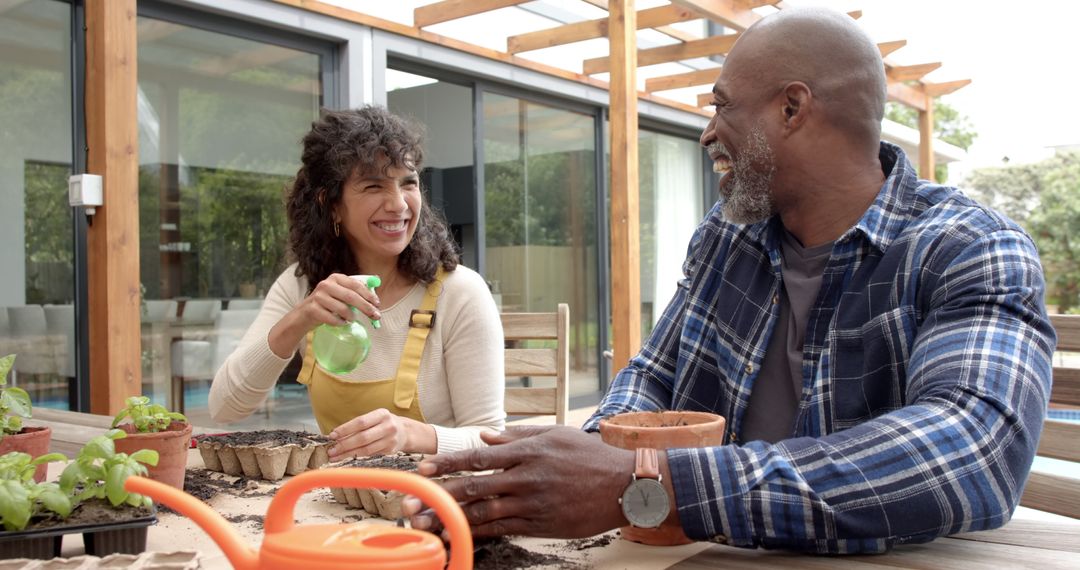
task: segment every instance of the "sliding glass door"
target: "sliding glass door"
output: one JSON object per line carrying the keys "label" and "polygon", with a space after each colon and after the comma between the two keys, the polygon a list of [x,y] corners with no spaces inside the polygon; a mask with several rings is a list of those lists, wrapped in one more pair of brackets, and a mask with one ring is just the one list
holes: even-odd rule
{"label": "sliding glass door", "polygon": [[569,339],[571,370],[570,395],[594,394],[599,388],[599,327],[597,323],[599,295],[597,232],[597,205],[596,116],[493,92],[484,92],[482,110],[486,276],[500,297],[504,312],[554,311],[558,303],[568,303],[571,317]]}
{"label": "sliding glass door", "polygon": [[79,402],[77,354],[76,235],[86,230],[81,212],[68,206],[67,178],[78,170],[73,150],[76,137],[72,64],[74,7],[68,2],[40,0],[32,2],[9,2],[0,4],[0,197],[3,203],[0,213],[0,264],[5,276],[0,282],[0,355],[16,354],[15,364],[8,380],[28,391],[34,406],[77,410]]}

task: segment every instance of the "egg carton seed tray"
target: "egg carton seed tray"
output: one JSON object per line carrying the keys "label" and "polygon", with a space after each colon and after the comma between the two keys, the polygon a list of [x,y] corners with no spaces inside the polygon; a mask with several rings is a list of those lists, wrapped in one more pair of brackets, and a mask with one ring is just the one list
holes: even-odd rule
{"label": "egg carton seed tray", "polygon": [[[336,502],[346,505],[351,508],[360,509],[371,515],[388,520],[396,520],[402,517],[401,503],[405,494],[398,491],[387,491],[375,489],[331,487],[331,492]],[[415,472],[420,461],[424,458],[423,454],[396,453],[389,455],[382,455],[353,459],[326,465],[324,467],[353,467],[391,469],[408,472]],[[433,479],[438,480],[467,475],[466,473],[456,473]]]}
{"label": "egg carton seed tray", "polygon": [[[282,438],[267,437],[267,441],[259,442],[257,438],[250,437],[231,439],[226,436],[214,436],[201,438],[197,444],[205,466],[208,470],[222,472],[228,475],[276,481],[287,475],[295,475],[321,466],[329,461],[327,448],[333,443],[324,437],[306,433],[312,438],[290,436],[287,443],[282,443]],[[278,432],[264,432],[271,435]],[[292,434],[303,432],[286,432]]]}
{"label": "egg carton seed tray", "polygon": [[20,559],[9,559],[0,561],[0,570],[77,570],[110,569],[161,570],[192,570],[200,567],[198,553],[191,551],[180,551],[176,552],[144,552],[140,554],[117,554],[101,557],[87,555],[68,558],[55,558],[48,560]]}

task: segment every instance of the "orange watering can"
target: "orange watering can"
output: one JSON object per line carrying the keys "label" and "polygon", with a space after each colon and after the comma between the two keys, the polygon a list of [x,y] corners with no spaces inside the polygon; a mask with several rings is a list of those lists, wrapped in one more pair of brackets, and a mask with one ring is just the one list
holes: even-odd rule
{"label": "orange watering can", "polygon": [[440,538],[428,532],[387,525],[348,523],[295,526],[294,507],[299,497],[313,488],[324,487],[373,488],[395,490],[415,495],[432,508],[450,533],[452,549],[448,570],[470,570],[473,562],[472,538],[464,513],[450,495],[435,483],[416,474],[383,469],[335,468],[306,471],[283,484],[271,501],[264,523],[265,535],[259,552],[244,544],[239,535],[226,520],[206,504],[176,488],[138,476],[129,477],[124,486],[127,491],[146,495],[192,519],[217,542],[233,566],[239,570],[288,570],[309,567],[316,561],[319,568],[328,570],[347,569],[442,570],[446,564],[446,552]]}

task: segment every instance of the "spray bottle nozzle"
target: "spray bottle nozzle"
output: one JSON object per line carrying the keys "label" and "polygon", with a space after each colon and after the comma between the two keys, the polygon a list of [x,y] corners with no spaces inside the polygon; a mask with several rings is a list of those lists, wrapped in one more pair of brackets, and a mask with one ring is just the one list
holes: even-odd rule
{"label": "spray bottle nozzle", "polygon": [[[381,278],[377,275],[352,275],[351,278],[364,284],[368,289],[373,290],[377,287],[381,286]],[[371,324],[373,329],[380,329],[381,325],[380,321],[377,319],[371,319]]]}

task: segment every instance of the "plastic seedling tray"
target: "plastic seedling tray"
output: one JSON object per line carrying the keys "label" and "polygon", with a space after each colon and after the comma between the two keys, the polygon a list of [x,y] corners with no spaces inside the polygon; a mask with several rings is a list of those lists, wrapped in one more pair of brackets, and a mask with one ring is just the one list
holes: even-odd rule
{"label": "plastic seedling tray", "polygon": [[130,519],[105,523],[58,525],[40,529],[28,529],[20,531],[0,531],[0,559],[17,558],[48,559],[60,556],[63,536],[69,534],[82,534],[86,554],[102,557],[112,554],[139,554],[145,550],[148,527],[157,523],[156,507],[150,507],[151,514]]}

